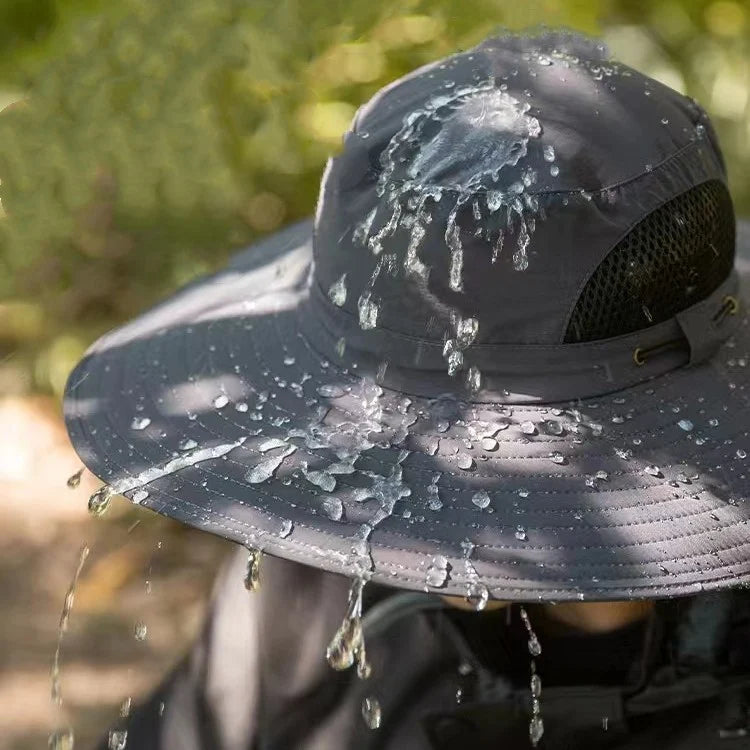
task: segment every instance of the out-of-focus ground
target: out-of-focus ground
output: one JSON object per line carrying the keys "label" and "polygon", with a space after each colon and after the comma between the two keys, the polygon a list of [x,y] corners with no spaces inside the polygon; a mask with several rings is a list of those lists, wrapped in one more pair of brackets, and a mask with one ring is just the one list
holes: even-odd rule
{"label": "out-of-focus ground", "polygon": [[[0,603],[0,750],[38,750],[46,747],[52,727],[73,726],[76,748],[89,748],[119,713],[121,704],[130,696],[135,704],[183,653],[200,626],[211,582],[223,556],[232,548],[229,543],[171,522],[117,498],[105,518],[89,518],[85,500],[100,483],[86,472],[77,490],[68,489],[65,480],[81,466],[66,438],[55,400],[46,397],[0,398]],[[51,670],[61,609],[84,543],[91,549],[81,575],[61,654],[62,709],[56,709],[51,700]],[[146,640],[135,639],[136,623],[147,625]]]}

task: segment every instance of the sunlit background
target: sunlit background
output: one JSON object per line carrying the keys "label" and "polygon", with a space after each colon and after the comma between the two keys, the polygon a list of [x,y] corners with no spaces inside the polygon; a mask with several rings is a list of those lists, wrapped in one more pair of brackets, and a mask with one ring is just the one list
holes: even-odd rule
{"label": "sunlit background", "polygon": [[[388,81],[430,60],[471,46],[490,34],[531,25],[566,26],[603,37],[615,56],[700,101],[714,118],[727,158],[738,213],[750,215],[750,5],[746,0],[378,0],[117,0],[0,0],[0,359],[0,602],[0,748],[43,748],[53,727],[72,725],[77,748],[85,748],[180,655],[200,623],[206,592],[226,544],[118,504],[104,520],[88,520],[84,501],[97,482],[88,476],[74,492],[64,482],[78,467],[59,420],[59,398],[71,368],[96,335],[140,311],[173,288],[221,265],[231,253],[313,210],[322,165],[337,148],[357,106]],[[91,547],[62,649],[63,706],[51,705],[49,677],[62,602],[84,541]]]}

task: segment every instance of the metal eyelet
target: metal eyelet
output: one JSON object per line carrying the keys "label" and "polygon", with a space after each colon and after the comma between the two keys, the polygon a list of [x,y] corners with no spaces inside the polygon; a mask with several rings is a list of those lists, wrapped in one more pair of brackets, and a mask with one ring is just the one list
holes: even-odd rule
{"label": "metal eyelet", "polygon": [[637,366],[642,366],[647,362],[643,356],[643,352],[642,348],[638,347],[633,351],[633,360]]}
{"label": "metal eyelet", "polygon": [[726,295],[723,300],[723,307],[727,308],[727,314],[732,315],[736,315],[739,311],[740,306],[739,302],[737,298],[731,295]]}

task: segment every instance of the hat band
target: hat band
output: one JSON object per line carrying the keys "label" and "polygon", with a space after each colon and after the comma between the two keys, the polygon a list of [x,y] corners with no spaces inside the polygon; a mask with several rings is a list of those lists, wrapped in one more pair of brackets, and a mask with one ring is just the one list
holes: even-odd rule
{"label": "hat band", "polygon": [[[303,334],[317,351],[339,366],[372,376],[385,387],[413,395],[430,398],[459,390],[462,396],[474,402],[513,403],[550,403],[594,397],[633,386],[689,364],[695,365],[711,357],[736,328],[739,320],[738,277],[735,270],[710,296],[666,321],[630,334],[593,342],[549,345],[527,344],[474,344],[463,350],[463,366],[455,376],[448,375],[442,342],[420,339],[382,328],[362,330],[352,314],[333,305],[313,280],[310,296],[305,303],[309,308],[300,316]],[[473,366],[481,372],[481,387],[475,392],[476,383],[467,383],[467,372]]]}

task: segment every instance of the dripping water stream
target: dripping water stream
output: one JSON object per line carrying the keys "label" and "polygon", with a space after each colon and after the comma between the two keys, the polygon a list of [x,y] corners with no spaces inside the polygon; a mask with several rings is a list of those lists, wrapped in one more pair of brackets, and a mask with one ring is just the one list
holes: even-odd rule
{"label": "dripping water stream", "polygon": [[[68,629],[70,617],[74,603],[76,588],[90,551],[88,545],[84,543],[79,552],[78,559],[74,574],[65,597],[58,627],[56,646],[51,674],[51,698],[54,705],[61,708],[63,704],[61,677],[61,655],[64,636]],[[51,750],[72,750],[74,743],[74,736],[71,728],[63,728],[55,731],[49,738],[49,743]]]}

